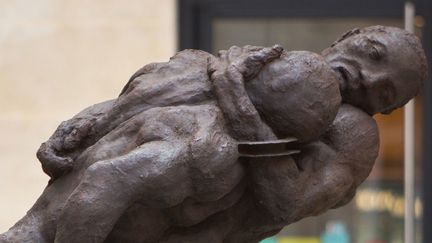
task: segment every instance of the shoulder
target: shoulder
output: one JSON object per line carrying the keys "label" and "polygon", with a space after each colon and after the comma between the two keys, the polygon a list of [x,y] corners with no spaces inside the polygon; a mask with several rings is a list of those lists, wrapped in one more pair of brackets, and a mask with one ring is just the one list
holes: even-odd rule
{"label": "shoulder", "polygon": [[350,137],[355,136],[355,137],[368,136],[378,136],[378,130],[376,122],[373,118],[365,112],[360,109],[350,105],[346,104],[342,104],[332,124],[328,129],[327,134],[333,134],[339,136],[349,135]]}
{"label": "shoulder", "polygon": [[378,154],[379,146],[379,134],[377,125],[375,120],[370,116],[368,114],[357,108],[346,104],[343,104],[340,108],[333,123],[322,137],[322,141],[327,144],[335,150],[338,151],[341,156],[348,158],[361,158],[364,160],[370,160],[374,161]]}
{"label": "shoulder", "polygon": [[209,101],[204,104],[196,105],[183,105],[162,107],[158,107],[150,109],[141,114],[142,118],[140,119],[145,120],[149,123],[153,122],[154,123],[164,124],[165,126],[180,130],[183,129],[190,130],[189,133],[192,134],[192,130],[196,129],[207,128],[218,126],[222,127],[224,123],[223,114],[217,106],[215,102]]}

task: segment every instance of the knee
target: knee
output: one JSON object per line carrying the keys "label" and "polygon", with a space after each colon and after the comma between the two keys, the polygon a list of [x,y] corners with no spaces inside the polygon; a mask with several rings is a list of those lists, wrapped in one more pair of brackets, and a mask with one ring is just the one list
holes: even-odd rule
{"label": "knee", "polygon": [[104,164],[95,163],[87,168],[79,185],[75,191],[78,191],[84,197],[96,198],[99,197],[103,198],[106,197],[114,197],[114,195],[118,195],[124,197],[131,191],[127,188],[126,184],[120,182],[125,179],[119,178],[118,174],[108,165]]}
{"label": "knee", "polygon": [[84,212],[92,211],[96,213],[99,209],[103,210],[107,210],[107,207],[113,210],[118,208],[120,209],[131,204],[134,199],[133,190],[128,188],[127,184],[121,184],[116,180],[115,175],[109,172],[105,166],[95,164],[87,168],[80,182],[68,199],[64,207],[63,213],[63,217],[70,217],[70,214],[75,214],[77,210]]}
{"label": "knee", "polygon": [[164,208],[168,208],[179,204],[185,200],[185,198],[192,195],[192,187],[190,179],[187,175],[187,173],[184,173],[181,168],[180,168],[172,172],[167,171],[166,175],[154,177],[148,177],[144,180],[139,190],[140,197],[139,201],[147,206],[151,207]]}
{"label": "knee", "polygon": [[237,152],[237,145],[236,141],[227,134],[221,131],[211,131],[211,130],[203,134],[199,134],[198,138],[193,141],[191,147],[195,150],[202,151],[209,155],[226,154],[231,154],[235,155]]}
{"label": "knee", "polygon": [[95,163],[90,166],[85,170],[84,175],[82,181],[83,182],[87,183],[99,181],[106,181],[102,179],[108,174],[106,166],[104,166],[98,163]]}
{"label": "knee", "polygon": [[200,139],[195,139],[191,146],[191,154],[193,155],[192,162],[195,168],[199,168],[203,173],[207,172],[216,173],[220,170],[224,170],[228,167],[230,167],[237,162],[239,155],[237,147],[237,143],[230,137],[226,134],[222,132],[212,132],[201,136]]}

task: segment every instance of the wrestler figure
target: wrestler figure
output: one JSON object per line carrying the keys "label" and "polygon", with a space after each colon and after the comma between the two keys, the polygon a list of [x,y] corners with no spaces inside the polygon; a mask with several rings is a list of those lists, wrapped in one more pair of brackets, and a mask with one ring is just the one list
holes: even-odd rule
{"label": "wrestler figure", "polygon": [[[301,155],[290,157],[247,160],[239,163],[236,140],[243,139],[267,141],[294,134],[296,130],[285,128],[279,121],[290,119],[283,112],[277,113],[264,103],[272,98],[271,90],[289,85],[277,82],[279,76],[270,78],[273,82],[267,82],[258,75],[274,73],[271,61],[279,57],[278,48],[256,50],[239,56],[234,49],[207,63],[214,87],[214,92],[206,86],[198,86],[199,90],[182,86],[188,100],[169,92],[180,87],[162,86],[162,91],[141,100],[143,89],[134,93],[133,80],[124,92],[134,98],[122,103],[121,98],[91,107],[60,127],[60,136],[54,136],[41,150],[39,157],[49,162],[44,168],[55,179],[25,218],[2,237],[12,242],[30,240],[37,242],[65,242],[224,242],[254,242],[276,233],[284,226],[307,216],[319,214],[331,208],[343,205],[351,199],[357,186],[366,178],[371,169],[378,152],[378,135],[375,121],[369,116],[379,112],[388,112],[402,105],[418,93],[426,71],[424,54],[418,41],[414,36],[400,29],[377,26],[353,31],[322,53],[334,73],[329,77],[337,77],[344,102],[332,124],[322,136],[320,131],[299,140],[305,141]],[[106,117],[114,118],[112,127],[106,128]],[[58,161],[65,162],[64,170],[55,166]],[[19,233],[33,229],[25,238]],[[155,64],[152,68],[161,69],[167,66]],[[57,176],[49,168],[59,168]],[[263,90],[255,89],[260,80]],[[229,59],[231,53],[239,58]],[[285,73],[296,72],[288,68]],[[226,84],[233,92],[220,92],[228,90]],[[122,113],[119,107],[128,108]],[[74,169],[68,168],[71,161]]]}

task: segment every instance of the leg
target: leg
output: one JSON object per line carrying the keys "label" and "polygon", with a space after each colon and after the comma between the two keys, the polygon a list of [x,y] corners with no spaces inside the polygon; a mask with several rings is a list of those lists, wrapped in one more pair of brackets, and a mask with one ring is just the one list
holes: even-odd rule
{"label": "leg", "polygon": [[101,161],[94,164],[87,169],[81,182],[68,199],[58,222],[56,238],[55,242],[78,242],[82,243],[89,242],[102,242],[111,230],[117,220],[132,203],[138,199],[145,198],[144,202],[150,207],[171,206],[178,204],[192,192],[184,163],[186,162],[187,148],[185,141],[166,142],[156,141],[147,143],[125,155],[111,160]]}

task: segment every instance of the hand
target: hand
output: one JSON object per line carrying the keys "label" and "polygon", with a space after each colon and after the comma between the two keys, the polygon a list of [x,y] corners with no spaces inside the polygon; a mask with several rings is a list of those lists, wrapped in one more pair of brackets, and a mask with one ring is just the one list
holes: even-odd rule
{"label": "hand", "polygon": [[74,125],[70,133],[66,134],[63,138],[63,149],[68,150],[72,150],[78,147],[89,134],[90,134],[93,127],[95,123],[96,119],[83,119]]}
{"label": "hand", "polygon": [[73,154],[80,146],[84,140],[89,134],[94,123],[93,120],[84,119],[76,120],[72,119],[61,124],[49,140],[41,145],[37,153],[37,156],[42,165],[43,171],[47,174],[54,180],[71,171],[73,167],[73,159],[67,155]]}
{"label": "hand", "polygon": [[270,128],[262,121],[258,112],[252,103],[246,90],[244,83],[255,77],[266,64],[277,58],[282,54],[283,48],[277,45],[269,48],[246,46],[242,48],[234,46],[227,51],[223,51],[219,52],[219,57],[214,57],[209,60],[208,69],[208,73],[213,86],[213,90],[216,96],[219,105],[230,128],[230,135],[238,141],[249,141],[272,140],[276,137]]}
{"label": "hand", "polygon": [[243,77],[243,81],[246,82],[254,78],[260,71],[265,65],[278,58],[279,58],[283,51],[283,47],[279,45],[275,45],[272,47],[265,47],[247,46],[241,47],[235,46],[231,47],[228,51],[224,50],[218,52],[218,58],[213,58],[210,60],[208,70],[210,77],[214,74],[215,75],[220,75],[226,72],[230,73],[231,75],[238,76],[239,73]]}
{"label": "hand", "polygon": [[68,157],[64,157],[58,156],[56,151],[53,145],[49,141],[42,144],[37,153],[37,157],[40,161],[42,165],[42,168],[45,173],[50,176],[52,181],[53,181],[65,174],[71,171],[73,167],[73,162],[72,158]]}

